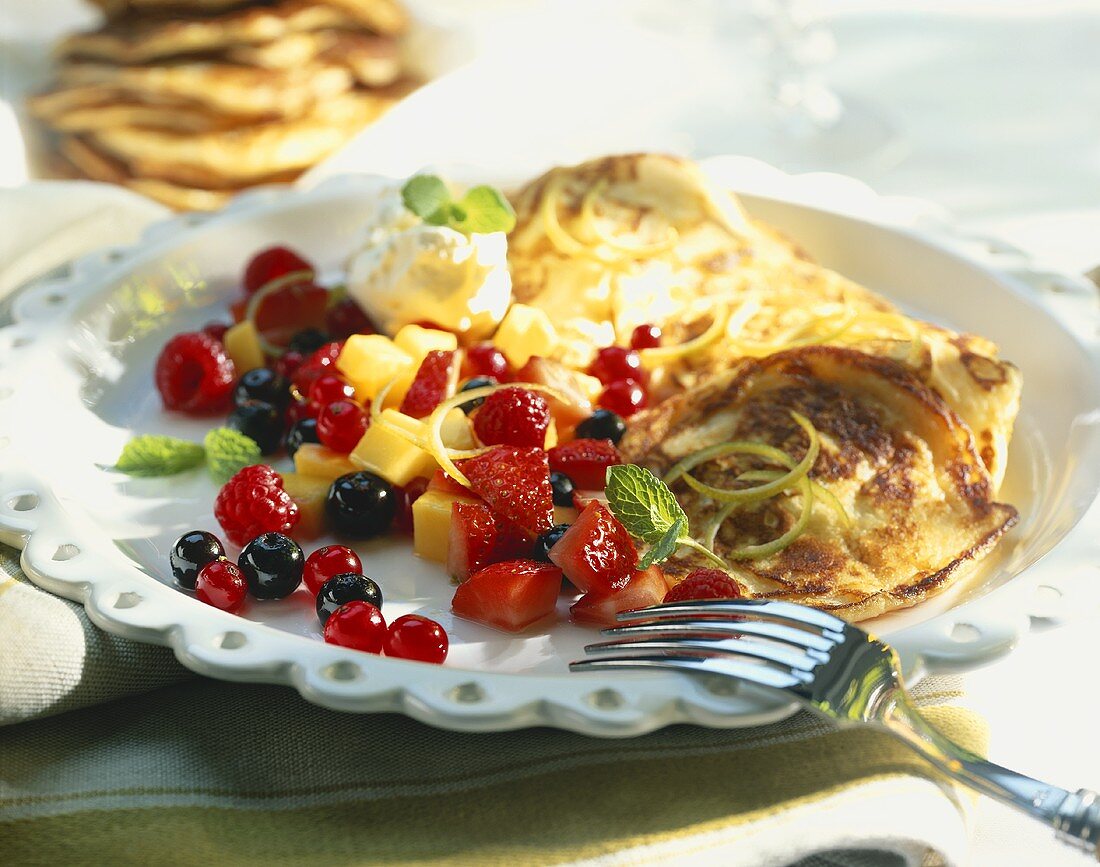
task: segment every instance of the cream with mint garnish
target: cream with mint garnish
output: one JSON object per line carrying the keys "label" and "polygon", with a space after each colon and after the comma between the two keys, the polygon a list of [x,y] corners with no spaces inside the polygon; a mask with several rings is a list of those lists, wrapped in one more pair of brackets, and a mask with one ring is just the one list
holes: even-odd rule
{"label": "cream with mint garnish", "polygon": [[515,223],[513,211],[499,191],[485,186],[473,187],[457,199],[443,180],[431,175],[417,175],[400,188],[394,187],[381,197],[367,229],[365,246],[351,259],[348,271],[348,292],[383,331],[391,335],[407,324],[427,320],[454,332],[475,337],[486,336],[501,322],[512,300],[511,281],[507,263],[507,233]]}

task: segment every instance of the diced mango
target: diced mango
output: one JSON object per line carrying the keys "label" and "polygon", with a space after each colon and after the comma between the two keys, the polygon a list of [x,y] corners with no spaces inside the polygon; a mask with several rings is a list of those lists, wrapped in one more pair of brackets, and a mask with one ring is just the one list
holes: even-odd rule
{"label": "diced mango", "polygon": [[414,501],[412,508],[413,518],[414,553],[423,558],[442,563],[446,563],[452,507],[455,502],[474,502],[474,498],[458,496],[436,490],[426,492]]}
{"label": "diced mango", "polygon": [[550,356],[558,343],[557,333],[547,314],[540,309],[523,304],[515,303],[510,307],[493,338],[493,342],[515,368],[520,368],[533,356]]}
{"label": "diced mango", "polygon": [[[349,457],[358,468],[366,469],[377,474],[392,484],[403,487],[417,477],[430,477],[438,465],[433,456],[404,438],[383,424],[376,422],[369,427]],[[424,427],[421,422],[404,415],[393,409],[384,409],[381,418],[419,436],[424,436]]]}
{"label": "diced mango", "polygon": [[331,483],[328,479],[291,472],[282,475],[284,489],[299,507],[299,520],[292,533],[295,538],[305,540],[314,540],[325,533],[325,503]]}
{"label": "diced mango", "polygon": [[558,435],[556,421],[551,417],[546,433],[544,443],[544,449],[549,449],[558,445]]}
{"label": "diced mango", "polygon": [[359,400],[373,399],[382,387],[412,368],[414,375],[417,364],[411,356],[383,335],[374,334],[370,335],[352,335],[346,342],[336,362],[336,367],[353,385]]}
{"label": "diced mango", "polygon": [[399,374],[393,385],[387,393],[384,408],[399,409],[404,398],[415,379],[419,369],[419,362],[415,362]]}
{"label": "diced mango", "polygon": [[471,421],[460,408],[455,407],[445,415],[440,428],[441,438],[444,445],[448,448],[465,450],[476,448],[478,444],[475,438]]}
{"label": "diced mango", "polygon": [[340,476],[357,471],[361,468],[351,461],[348,456],[339,453],[319,444],[307,443],[299,447],[294,457],[294,462],[297,473],[326,480],[330,483]]}
{"label": "diced mango", "polygon": [[450,332],[410,324],[403,327],[398,331],[393,340],[394,344],[409,355],[419,364],[427,355],[431,351],[438,350],[453,351],[457,349],[458,344],[456,335]]}
{"label": "diced mango", "polygon": [[247,371],[265,366],[265,358],[254,323],[250,320],[245,320],[230,327],[224,335],[223,342],[227,353],[232,360],[238,376]]}
{"label": "diced mango", "polygon": [[604,386],[598,378],[578,371],[574,371],[574,376],[577,383],[587,399],[595,406],[603,390]]}

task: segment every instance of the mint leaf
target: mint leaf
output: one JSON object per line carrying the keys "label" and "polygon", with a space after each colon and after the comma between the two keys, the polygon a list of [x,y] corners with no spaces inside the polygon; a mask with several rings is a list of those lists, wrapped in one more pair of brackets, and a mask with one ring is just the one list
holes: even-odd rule
{"label": "mint leaf", "polygon": [[263,462],[260,449],[256,442],[238,431],[223,427],[209,431],[204,440],[208,470],[219,484],[224,484],[237,472],[245,467]]}
{"label": "mint leaf", "polygon": [[632,535],[651,544],[657,543],[677,521],[682,521],[686,530],[687,518],[681,507],[668,487],[649,470],[636,465],[612,465],[607,471],[606,495],[613,513]]}
{"label": "mint leaf", "polygon": [[691,547],[725,569],[723,560],[690,536],[687,516],[667,485],[646,468],[627,464],[608,467],[606,475],[606,494],[611,511],[631,535],[651,546],[640,563],[641,568],[666,560],[682,545]]}
{"label": "mint leaf", "polygon": [[680,545],[680,538],[686,534],[687,524],[684,519],[678,519],[660,539],[649,548],[639,563],[639,569],[644,570],[655,563],[662,562],[672,556]]}
{"label": "mint leaf", "polygon": [[114,469],[136,477],[157,477],[173,475],[200,465],[205,457],[202,445],[162,435],[142,435],[133,439],[125,445]]}
{"label": "mint leaf", "polygon": [[445,183],[436,175],[418,175],[409,179],[402,188],[401,193],[403,203],[408,210],[425,221],[433,225],[444,225],[446,222],[437,222],[441,213],[447,216],[444,208],[451,200],[451,195]]}
{"label": "mint leaf", "polygon": [[454,217],[452,227],[467,234],[475,233],[510,232],[515,225],[516,217],[511,205],[500,191],[490,186],[482,185],[471,188],[452,209]]}

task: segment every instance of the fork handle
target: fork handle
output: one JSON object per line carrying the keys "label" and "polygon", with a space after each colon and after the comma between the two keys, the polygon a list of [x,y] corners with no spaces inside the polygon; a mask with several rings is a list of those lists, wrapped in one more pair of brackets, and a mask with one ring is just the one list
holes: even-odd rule
{"label": "fork handle", "polygon": [[1001,802],[1017,808],[1050,826],[1059,839],[1076,847],[1100,860],[1100,795],[1085,788],[1073,793],[999,766],[963,748],[943,735],[923,718],[903,693],[896,696],[891,707],[885,710],[880,719],[886,730],[915,750],[950,777]]}

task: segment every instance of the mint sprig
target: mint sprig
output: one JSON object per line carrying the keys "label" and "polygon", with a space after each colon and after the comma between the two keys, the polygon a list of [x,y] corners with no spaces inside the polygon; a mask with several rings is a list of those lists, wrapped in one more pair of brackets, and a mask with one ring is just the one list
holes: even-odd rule
{"label": "mint sprig", "polygon": [[147,478],[171,475],[196,467],[203,463],[206,454],[202,445],[163,435],[143,435],[135,438],[125,445],[114,468],[131,476]]}
{"label": "mint sprig", "polygon": [[646,468],[630,464],[609,466],[606,475],[606,495],[612,512],[631,535],[650,546],[638,564],[641,569],[668,560],[681,545],[692,548],[723,568],[727,568],[726,562],[690,536],[687,516],[667,485]]}
{"label": "mint sprig", "polygon": [[171,476],[199,466],[205,462],[211,474],[219,483],[223,483],[243,467],[258,463],[261,459],[260,448],[253,440],[237,431],[227,428],[210,430],[202,444],[163,435],[139,435],[125,445],[113,469],[131,476],[146,478]]}
{"label": "mint sprig", "polygon": [[429,225],[446,226],[466,235],[477,233],[510,232],[516,223],[514,210],[501,192],[495,188],[485,185],[474,186],[459,199],[455,201],[443,180],[434,175],[418,175],[409,179],[401,190],[402,200],[408,210]]}
{"label": "mint sprig", "polygon": [[261,462],[261,450],[255,441],[236,430],[224,427],[211,430],[204,439],[207,467],[211,475],[219,484],[223,484],[244,467]]}

